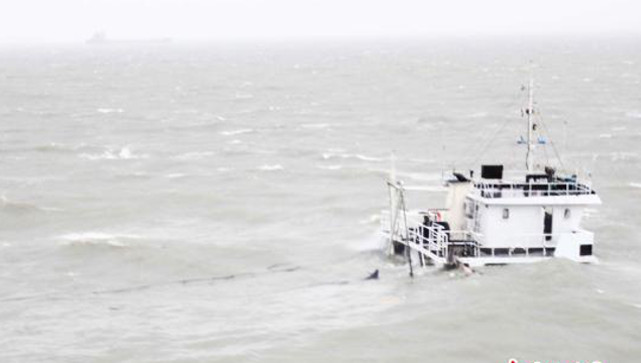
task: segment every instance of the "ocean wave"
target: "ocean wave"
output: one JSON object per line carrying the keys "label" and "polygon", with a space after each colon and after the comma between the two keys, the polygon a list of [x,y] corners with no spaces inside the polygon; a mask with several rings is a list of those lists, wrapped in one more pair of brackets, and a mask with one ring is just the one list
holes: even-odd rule
{"label": "ocean wave", "polygon": [[348,158],[356,159],[364,161],[373,162],[379,162],[388,161],[390,158],[385,158],[368,156],[360,154],[340,153],[327,152],[322,154],[323,159],[328,160],[333,158],[337,158],[350,159]]}
{"label": "ocean wave", "polygon": [[412,191],[434,192],[446,192],[447,188],[441,185],[425,185],[423,186],[408,186],[404,187],[405,190]]}
{"label": "ocean wave", "polygon": [[100,246],[120,248],[130,247],[132,241],[141,239],[141,237],[137,235],[127,234],[112,234],[100,232],[82,232],[80,233],[72,233],[59,236],[58,239],[63,246]]}
{"label": "ocean wave", "polygon": [[641,112],[637,111],[630,111],[625,114],[626,117],[633,118],[641,118]]}
{"label": "ocean wave", "polygon": [[641,183],[632,182],[631,181],[628,185],[633,188],[637,188],[641,189]]}
{"label": "ocean wave", "polygon": [[126,146],[119,149],[108,149],[101,153],[96,154],[92,154],[84,153],[79,155],[79,157],[90,160],[118,160],[139,159],[143,159],[148,158],[148,154],[139,154],[141,155],[134,154],[128,146]]}
{"label": "ocean wave", "polygon": [[476,119],[479,118],[483,118],[488,116],[488,112],[477,112],[475,113],[469,114],[465,117],[470,118]]}
{"label": "ocean wave", "polygon": [[237,92],[234,96],[234,98],[239,100],[252,99],[254,98],[253,94],[247,93],[241,93]]}
{"label": "ocean wave", "polygon": [[312,124],[303,124],[300,126],[301,128],[312,129],[325,129],[329,127],[330,125],[331,124],[323,123],[316,123]]}
{"label": "ocean wave", "polygon": [[227,136],[232,136],[241,134],[252,133],[254,132],[254,130],[249,128],[244,128],[246,129],[241,129],[224,131],[220,132],[220,135]]}
{"label": "ocean wave", "polygon": [[69,145],[55,142],[51,142],[51,143],[43,145],[36,146],[32,149],[39,152],[72,152],[80,150],[88,147],[88,144],[82,143],[75,145]]}
{"label": "ocean wave", "polygon": [[636,158],[638,157],[638,153],[632,152],[614,152],[610,154],[611,160],[612,161],[625,161]]}
{"label": "ocean wave", "polygon": [[132,172],[120,173],[118,175],[119,177],[130,178],[149,178],[153,176],[147,172],[141,171],[134,171],[136,172]]}
{"label": "ocean wave", "polygon": [[8,211],[21,212],[30,212],[34,211],[49,212],[59,212],[64,210],[57,208],[40,206],[36,204],[30,202],[14,201],[9,199],[3,194],[0,198],[0,209]]}
{"label": "ocean wave", "polygon": [[[440,180],[443,176],[439,173],[423,173],[401,172],[397,171],[396,173],[397,177],[410,179],[418,181],[433,181]],[[385,172],[389,173],[389,171]]]}

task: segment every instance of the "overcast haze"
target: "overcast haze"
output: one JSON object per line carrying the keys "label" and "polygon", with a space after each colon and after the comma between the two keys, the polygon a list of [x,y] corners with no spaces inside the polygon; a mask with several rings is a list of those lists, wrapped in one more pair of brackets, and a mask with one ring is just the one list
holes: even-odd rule
{"label": "overcast haze", "polygon": [[110,38],[129,39],[156,37],[169,37],[177,39],[221,39],[225,40],[267,38],[350,37],[401,36],[553,34],[640,34],[641,24],[638,20],[641,6],[635,0],[616,0],[560,1],[548,0],[530,1],[490,0],[483,1],[455,0],[441,2],[414,0],[216,0],[75,0],[53,1],[32,0],[4,1],[0,15],[0,41],[82,41],[96,31],[104,30]]}

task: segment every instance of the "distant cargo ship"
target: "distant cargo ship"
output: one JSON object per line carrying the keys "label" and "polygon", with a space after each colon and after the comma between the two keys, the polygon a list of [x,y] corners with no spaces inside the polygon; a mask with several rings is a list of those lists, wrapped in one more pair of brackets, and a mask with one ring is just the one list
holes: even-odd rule
{"label": "distant cargo ship", "polygon": [[164,38],[135,39],[109,39],[107,36],[105,31],[97,31],[89,38],[84,42],[87,44],[98,44],[121,43],[168,43],[172,41],[171,38],[166,37]]}

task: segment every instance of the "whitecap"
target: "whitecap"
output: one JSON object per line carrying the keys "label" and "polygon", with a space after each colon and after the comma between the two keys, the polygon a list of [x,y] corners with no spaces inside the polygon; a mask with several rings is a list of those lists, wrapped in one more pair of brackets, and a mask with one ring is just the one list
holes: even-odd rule
{"label": "whitecap", "polygon": [[372,157],[359,154],[355,154],[354,157],[360,160],[367,161],[376,161],[374,162],[386,161],[389,159],[385,158]]}
{"label": "whitecap", "polygon": [[170,173],[172,174],[167,174],[166,177],[169,178],[173,179],[177,178],[181,178],[186,176],[186,174],[180,173]]}
{"label": "whitecap", "polygon": [[338,164],[334,164],[336,165],[317,165],[318,168],[326,170],[339,170],[343,168],[343,166]]}
{"label": "whitecap", "polygon": [[359,224],[376,224],[380,223],[381,219],[381,218],[380,214],[373,214],[369,216],[369,218],[359,221]]}
{"label": "whitecap", "polygon": [[241,129],[224,131],[220,132],[221,135],[226,136],[232,136],[242,134],[250,133],[254,132],[254,130],[249,128],[244,128],[246,129]]}
{"label": "whitecap", "polygon": [[630,112],[625,113],[626,117],[633,118],[641,118],[641,112],[637,111],[630,111]]}
{"label": "whitecap", "polygon": [[107,114],[110,113],[123,113],[124,111],[124,109],[120,108],[98,108],[96,111],[99,113]]}
{"label": "whitecap", "polygon": [[282,170],[284,169],[282,165],[278,164],[273,164],[275,165],[261,165],[263,166],[259,167],[259,170],[266,171],[277,171]]}
{"label": "whitecap", "polygon": [[388,161],[389,159],[387,158],[375,157],[359,154],[339,153],[327,152],[322,154],[323,159],[327,160],[333,158],[337,157],[345,159],[352,158],[358,159],[364,161],[373,162],[377,162]]}
{"label": "whitecap", "polygon": [[133,156],[131,151],[129,147],[124,147],[119,151],[118,156],[119,158],[124,159],[131,159]]}
{"label": "whitecap", "polygon": [[60,236],[58,239],[61,241],[62,245],[69,246],[104,246],[121,248],[128,247],[127,241],[130,240],[140,239],[141,237],[137,235],[125,234],[111,234],[100,232],[84,232],[80,233],[72,233]]}
{"label": "whitecap", "polygon": [[204,158],[210,156],[214,155],[214,152],[208,151],[201,151],[199,152],[189,152],[181,154],[178,155],[173,157],[173,159],[178,160],[195,160]]}
{"label": "whitecap", "polygon": [[630,182],[628,185],[633,188],[637,188],[641,189],[641,183]]}
{"label": "whitecap", "polygon": [[600,133],[598,137],[601,138],[612,138],[612,134],[606,133],[602,133],[601,135]]}
{"label": "whitecap", "polygon": [[106,150],[102,153],[98,154],[90,154],[84,153],[79,155],[79,157],[90,160],[116,160],[139,159],[143,159],[149,156],[145,154],[139,155],[134,154],[128,146],[126,146],[120,149],[110,149]]}

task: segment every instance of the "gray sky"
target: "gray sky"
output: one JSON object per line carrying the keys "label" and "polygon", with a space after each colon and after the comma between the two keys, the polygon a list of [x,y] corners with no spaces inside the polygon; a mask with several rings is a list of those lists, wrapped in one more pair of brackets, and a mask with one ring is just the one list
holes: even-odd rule
{"label": "gray sky", "polygon": [[86,39],[97,30],[105,30],[110,38],[129,39],[156,37],[170,37],[178,39],[230,39],[399,36],[482,35],[554,34],[558,33],[581,34],[632,33],[641,34],[641,0],[455,0],[443,1],[421,0],[0,0],[0,41],[78,41]]}

